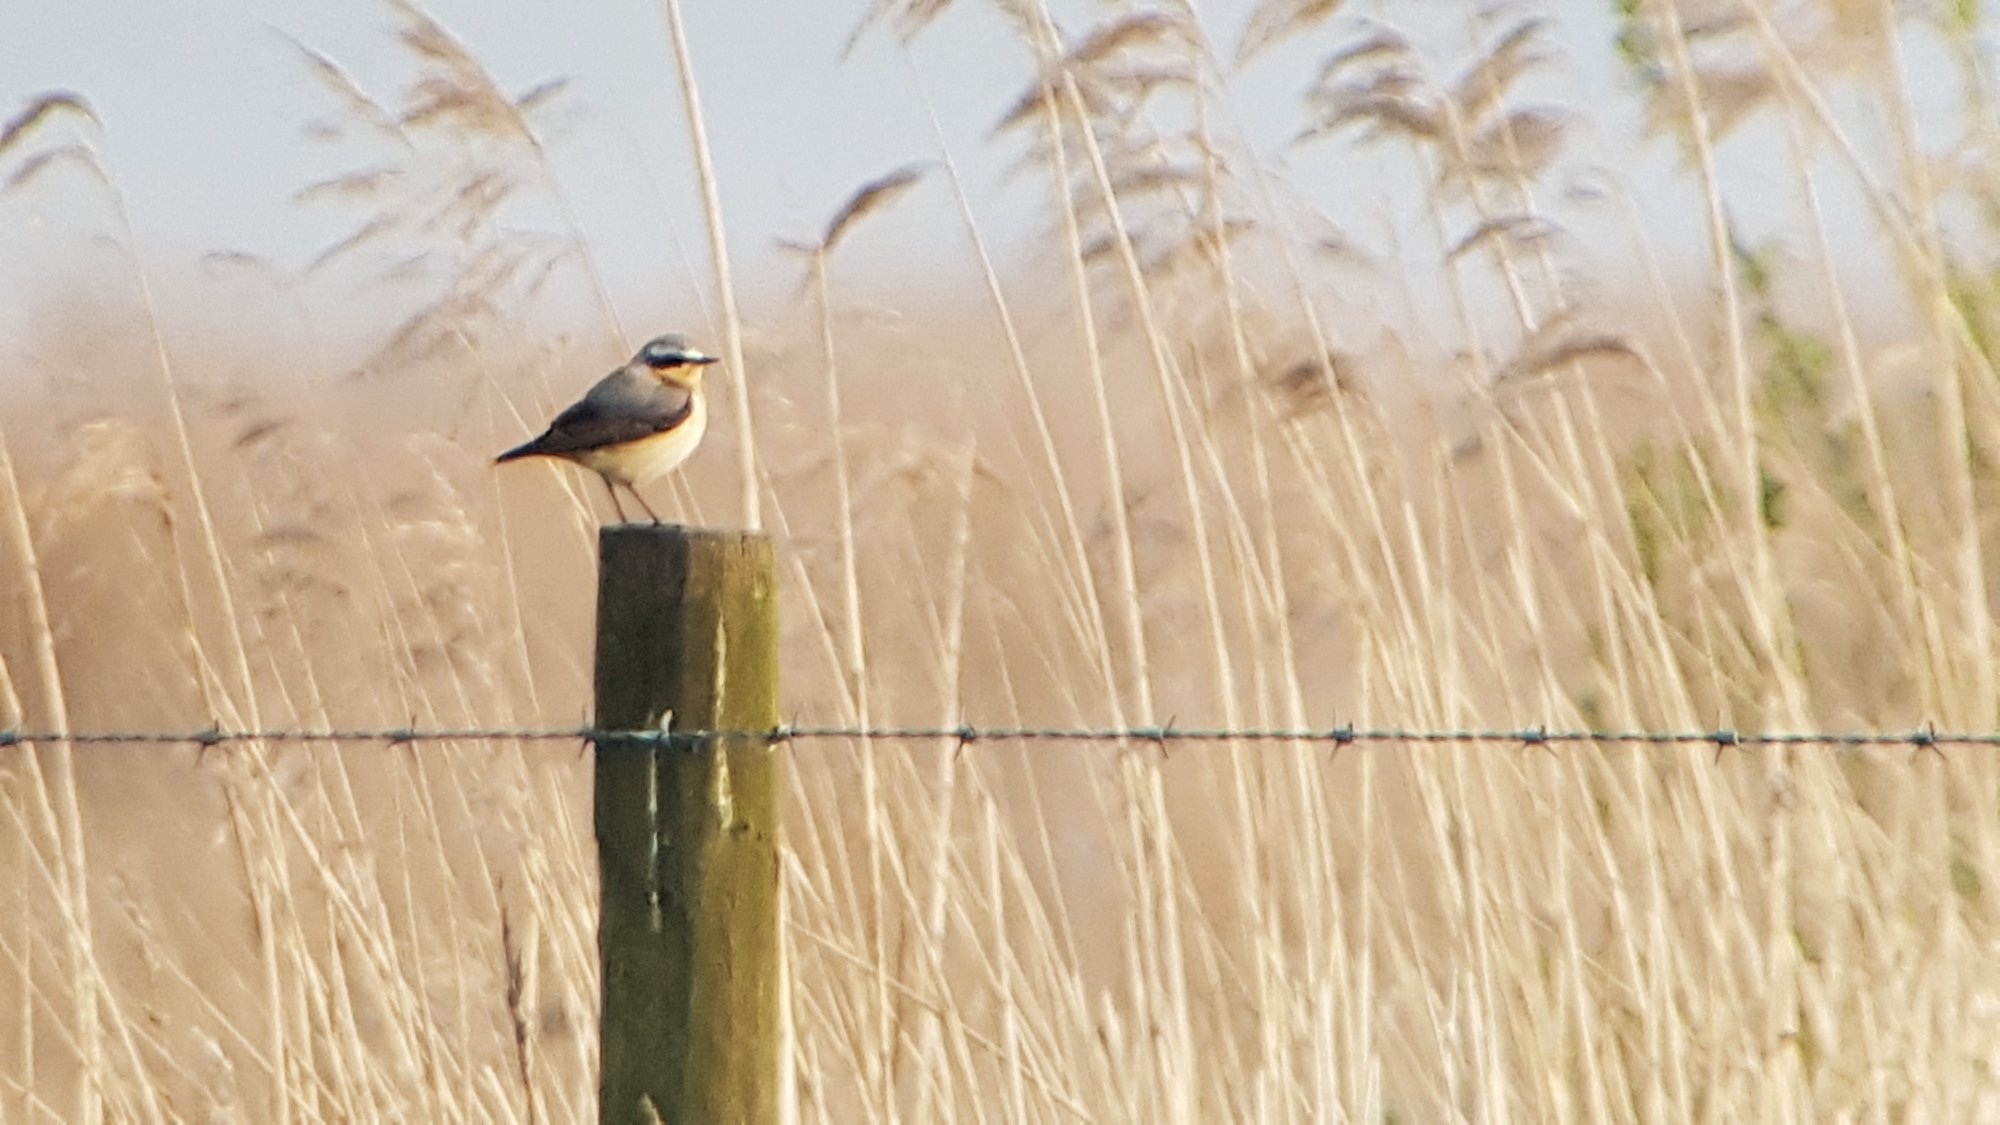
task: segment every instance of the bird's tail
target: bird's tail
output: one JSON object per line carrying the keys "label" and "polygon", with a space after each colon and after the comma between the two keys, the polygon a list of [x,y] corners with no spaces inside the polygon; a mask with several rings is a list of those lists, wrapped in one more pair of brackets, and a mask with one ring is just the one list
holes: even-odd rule
{"label": "bird's tail", "polygon": [[496,464],[538,455],[546,453],[541,446],[540,437],[499,454],[495,459]]}

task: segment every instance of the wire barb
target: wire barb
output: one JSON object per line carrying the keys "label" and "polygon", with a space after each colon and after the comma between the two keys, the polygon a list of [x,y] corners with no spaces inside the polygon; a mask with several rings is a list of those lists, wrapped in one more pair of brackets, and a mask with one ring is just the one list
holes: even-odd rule
{"label": "wire barb", "polygon": [[1940,745],[1940,737],[1936,731],[1934,724],[1927,722],[1924,727],[1910,734],[1910,740],[1914,753],[1921,754],[1926,752],[1934,754],[1942,761],[1947,760]]}

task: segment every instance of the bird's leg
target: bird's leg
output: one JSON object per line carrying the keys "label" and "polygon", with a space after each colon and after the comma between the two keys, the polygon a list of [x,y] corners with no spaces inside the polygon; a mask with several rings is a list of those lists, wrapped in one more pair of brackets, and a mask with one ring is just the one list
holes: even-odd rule
{"label": "bird's leg", "polygon": [[655,526],[663,523],[641,494],[637,491],[634,485],[626,484],[627,491],[633,496],[652,519]]}
{"label": "bird's leg", "polygon": [[622,524],[628,522],[620,503],[616,488],[610,477],[601,475],[600,479],[604,482],[614,507],[618,521]]}

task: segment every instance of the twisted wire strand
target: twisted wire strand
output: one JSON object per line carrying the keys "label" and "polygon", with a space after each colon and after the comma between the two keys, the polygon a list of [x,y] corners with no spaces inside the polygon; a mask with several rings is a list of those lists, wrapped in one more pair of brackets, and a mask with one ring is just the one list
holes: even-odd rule
{"label": "twisted wire strand", "polygon": [[865,741],[950,741],[966,746],[981,742],[1166,743],[1297,743],[1342,746],[1359,744],[1569,746],[1706,746],[1718,749],[1757,747],[1896,748],[1935,750],[1950,747],[2000,747],[2000,732],[1946,732],[1927,727],[1911,731],[1778,732],[1719,729],[1703,731],[1500,729],[1419,729],[1339,727],[1309,729],[1148,726],[1109,728],[1037,726],[879,727],[783,724],[764,730],[606,730],[586,726],[562,728],[360,728],[146,731],[32,731],[0,729],[0,748],[43,742],[90,746],[126,744],[190,744],[211,748],[240,743],[380,743],[391,745],[457,741],[482,741],[694,744],[711,740],[756,741],[775,744],[836,740]]}

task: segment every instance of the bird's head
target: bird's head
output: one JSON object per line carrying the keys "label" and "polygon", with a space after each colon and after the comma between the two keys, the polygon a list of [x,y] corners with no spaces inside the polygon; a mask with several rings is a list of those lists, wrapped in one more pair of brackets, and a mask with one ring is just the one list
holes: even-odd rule
{"label": "bird's head", "polygon": [[676,334],[668,334],[652,339],[637,352],[632,362],[633,367],[646,369],[657,378],[690,387],[698,386],[703,370],[707,365],[717,362],[717,357],[707,355],[689,344],[684,337]]}

